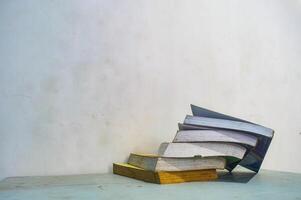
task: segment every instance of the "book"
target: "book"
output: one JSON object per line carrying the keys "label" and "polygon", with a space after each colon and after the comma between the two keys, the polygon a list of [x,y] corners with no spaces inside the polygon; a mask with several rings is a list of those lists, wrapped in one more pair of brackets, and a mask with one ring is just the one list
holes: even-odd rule
{"label": "book", "polygon": [[123,163],[113,163],[113,173],[116,174],[148,182],[162,184],[180,183],[184,182],[201,181],[209,181],[214,180],[218,178],[217,173],[215,169],[198,170],[182,171],[151,171],[147,170],[127,164]]}
{"label": "book", "polygon": [[184,171],[191,170],[214,169],[224,169],[226,164],[226,162],[225,158],[219,157],[205,157],[203,158],[199,157],[179,158],[161,157],[157,155],[141,154],[137,154],[132,153],[130,156],[128,160],[128,164],[145,169],[145,170],[158,171]]}
{"label": "book", "polygon": [[[251,148],[250,151],[252,151],[256,152],[259,156],[264,157],[269,146],[270,141],[271,143],[272,138],[248,132],[238,131],[234,131],[240,134],[252,135],[253,136],[257,138],[257,146],[256,144],[255,148]],[[232,131],[234,130],[224,129],[222,128],[206,127],[191,125],[184,124],[180,123],[178,123],[179,131],[196,130],[214,130],[218,131],[225,130]]]}
{"label": "book", "polygon": [[[187,120],[187,125],[184,121],[184,125],[179,125],[179,130],[181,128],[186,130],[190,128],[198,129],[195,127],[199,127],[200,131],[206,128],[229,129],[241,131],[247,134],[252,135],[258,138],[257,145],[252,149],[246,155],[239,164],[240,165],[255,172],[258,172],[268,149],[274,134],[274,130],[242,119],[237,118],[227,115],[203,108],[193,105],[191,105],[192,114],[196,117],[202,117],[193,122],[193,120]],[[203,120],[204,116],[204,123],[198,123]],[[208,121],[205,119],[211,119]]]}
{"label": "book", "polygon": [[208,129],[206,130],[184,130],[186,131],[181,130],[177,132],[173,142],[227,142],[236,143],[238,144],[247,145],[251,147],[255,147],[257,143],[258,139],[258,138],[252,135],[241,132],[229,130],[213,130]]}
{"label": "book", "polygon": [[214,128],[207,127],[197,126],[187,124],[179,123],[178,124],[178,129],[181,130],[211,130],[213,129],[214,131]]}
{"label": "book", "polygon": [[159,148],[158,154],[163,157],[179,157],[177,158],[184,157],[182,158],[189,157],[222,157],[226,159],[226,164],[225,168],[230,171],[238,164],[247,152],[247,148],[241,145],[236,144],[232,143],[227,143],[207,142],[202,143],[162,143]]}
{"label": "book", "polygon": [[228,115],[223,114],[218,112],[207,109],[191,104],[191,109],[193,116],[197,116],[204,117],[213,118],[229,120],[243,122],[247,123],[256,124],[248,121]]}
{"label": "book", "polygon": [[187,115],[184,121],[184,124],[186,124],[205,127],[211,127],[225,129],[247,132],[264,136],[268,137],[272,137],[273,135],[273,130],[265,127],[263,126],[258,125],[244,122],[236,121],[221,119],[204,117],[194,116]]}
{"label": "book", "polygon": [[227,157],[225,156],[241,159],[243,158],[245,154],[247,149],[243,146],[237,144],[229,143],[203,142],[205,143],[162,143],[159,148],[158,154],[163,157],[184,157],[182,158],[189,157],[199,156],[202,157],[213,157],[222,156]]}

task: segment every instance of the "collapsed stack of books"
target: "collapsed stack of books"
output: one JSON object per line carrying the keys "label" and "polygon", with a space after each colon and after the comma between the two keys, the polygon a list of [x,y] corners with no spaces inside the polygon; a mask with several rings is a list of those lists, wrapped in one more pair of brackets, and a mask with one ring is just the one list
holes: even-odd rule
{"label": "collapsed stack of books", "polygon": [[193,116],[187,115],[183,123],[178,124],[179,129],[174,139],[171,143],[162,143],[159,148],[158,155],[140,154],[131,153],[127,163],[113,163],[113,173],[149,182],[164,184],[165,183],[175,183],[195,181],[206,181],[213,180],[218,178],[217,171],[225,169],[231,172],[238,164],[257,173],[259,170],[272,139],[274,132],[272,129],[244,120],[226,115],[196,106],[191,105]]}

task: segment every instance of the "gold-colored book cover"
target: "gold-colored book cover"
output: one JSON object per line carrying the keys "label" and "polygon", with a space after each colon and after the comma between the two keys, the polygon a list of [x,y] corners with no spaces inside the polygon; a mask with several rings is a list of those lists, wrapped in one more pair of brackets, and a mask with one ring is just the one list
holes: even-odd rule
{"label": "gold-colored book cover", "polygon": [[202,170],[180,171],[148,171],[141,168],[137,167],[124,163],[114,163],[113,166],[113,173],[116,174],[144,181],[149,182],[161,184],[180,183],[184,182],[201,181],[208,181],[217,179],[217,173],[215,169]]}

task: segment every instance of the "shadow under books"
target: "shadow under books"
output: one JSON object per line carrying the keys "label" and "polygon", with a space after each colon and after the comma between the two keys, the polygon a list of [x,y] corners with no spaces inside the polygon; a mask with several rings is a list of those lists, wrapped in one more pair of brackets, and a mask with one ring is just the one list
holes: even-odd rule
{"label": "shadow under books", "polygon": [[251,171],[247,171],[235,170],[231,172],[225,171],[220,171],[218,172],[218,176],[219,178],[215,181],[220,182],[227,182],[244,183],[248,183],[257,173]]}

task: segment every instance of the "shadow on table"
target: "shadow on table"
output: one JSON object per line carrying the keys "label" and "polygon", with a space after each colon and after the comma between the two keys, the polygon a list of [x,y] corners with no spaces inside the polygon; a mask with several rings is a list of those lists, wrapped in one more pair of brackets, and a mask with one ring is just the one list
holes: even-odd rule
{"label": "shadow on table", "polygon": [[240,172],[241,171],[236,171],[230,172],[222,171],[218,173],[218,178],[217,182],[228,182],[243,183],[247,183],[257,174],[253,172],[248,172],[244,171]]}

